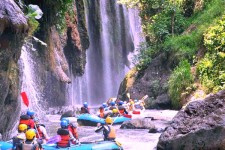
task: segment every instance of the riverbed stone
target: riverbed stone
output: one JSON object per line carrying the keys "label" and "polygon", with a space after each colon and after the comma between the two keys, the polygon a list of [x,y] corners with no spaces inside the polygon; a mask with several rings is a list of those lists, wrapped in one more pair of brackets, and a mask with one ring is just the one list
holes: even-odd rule
{"label": "riverbed stone", "polygon": [[153,129],[157,130],[154,124],[152,123],[151,118],[136,118],[138,119],[133,119],[129,121],[124,122],[121,126],[120,128],[123,129]]}
{"label": "riverbed stone", "polygon": [[209,150],[220,149],[224,149],[225,129],[224,124],[225,126],[225,89],[216,94],[207,96],[204,100],[197,100],[188,104],[186,107],[179,111],[173,119],[171,123],[161,135],[158,142],[157,146],[157,150],[178,150],[182,149],[183,150],[200,149]]}

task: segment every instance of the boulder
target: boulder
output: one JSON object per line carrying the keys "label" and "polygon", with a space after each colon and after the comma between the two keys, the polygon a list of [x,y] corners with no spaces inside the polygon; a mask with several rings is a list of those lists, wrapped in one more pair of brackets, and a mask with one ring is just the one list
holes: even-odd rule
{"label": "boulder", "polygon": [[155,125],[152,123],[151,118],[136,118],[138,119],[133,119],[129,121],[124,122],[121,126],[120,128],[123,129],[155,129]]}
{"label": "boulder", "polygon": [[225,126],[225,90],[209,96],[203,100],[197,100],[188,104],[187,106],[180,111],[178,113],[173,119],[171,123],[161,135],[158,142],[157,147],[158,150],[180,150],[203,149],[205,150],[224,149],[225,129],[224,124]]}

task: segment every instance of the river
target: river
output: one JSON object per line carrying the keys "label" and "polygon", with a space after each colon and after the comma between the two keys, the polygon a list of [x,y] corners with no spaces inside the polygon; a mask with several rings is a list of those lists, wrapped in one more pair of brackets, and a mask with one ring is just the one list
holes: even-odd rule
{"label": "river", "polygon": [[[125,150],[152,150],[156,149],[156,144],[157,146],[158,139],[161,133],[148,133],[149,129],[120,129],[120,125],[114,125],[114,126],[116,130],[117,138],[116,138],[122,145]],[[169,110],[147,110],[144,112],[142,112],[141,116],[136,116],[136,118],[139,117],[154,117],[154,120],[152,120],[157,129],[163,130],[177,113],[177,111]],[[98,141],[103,139],[103,137],[101,133],[95,133],[95,127],[85,126],[78,126],[78,131],[80,142],[91,142]],[[59,127],[59,123],[60,115],[47,115],[46,127],[48,132],[49,136],[52,136],[56,135],[56,132]],[[75,123],[76,122],[76,118],[74,118]]]}

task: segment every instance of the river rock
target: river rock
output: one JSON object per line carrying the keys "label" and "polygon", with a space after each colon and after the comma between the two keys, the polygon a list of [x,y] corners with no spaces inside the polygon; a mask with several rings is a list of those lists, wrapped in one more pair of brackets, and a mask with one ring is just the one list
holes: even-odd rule
{"label": "river rock", "polygon": [[180,111],[178,113],[173,119],[171,123],[161,135],[158,142],[157,146],[157,150],[178,150],[183,149],[181,150],[202,149],[207,150],[224,149],[225,141],[225,126],[224,128],[225,122],[225,90],[209,96],[203,100],[197,100],[188,104],[187,106]]}
{"label": "river rock", "polygon": [[155,129],[157,130],[154,124],[152,123],[151,118],[136,118],[138,119],[133,119],[129,121],[124,122],[121,126],[120,128],[123,129]]}

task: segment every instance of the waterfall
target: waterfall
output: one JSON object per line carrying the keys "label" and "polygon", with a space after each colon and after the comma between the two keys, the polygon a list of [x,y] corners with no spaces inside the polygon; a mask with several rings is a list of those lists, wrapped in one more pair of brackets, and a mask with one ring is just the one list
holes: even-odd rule
{"label": "waterfall", "polygon": [[134,54],[135,50],[143,39],[141,37],[141,23],[140,19],[138,15],[138,11],[134,9],[127,9],[125,6],[117,4],[115,0],[98,0],[94,1],[90,0],[84,0],[85,4],[86,21],[88,30],[88,33],[90,41],[90,45],[87,51],[87,62],[85,70],[85,74],[81,77],[74,77],[71,73],[72,83],[69,88],[69,98],[72,102],[72,104],[82,104],[82,102],[87,101],[91,105],[95,105],[104,102],[108,99],[112,97],[117,97],[119,86],[124,77],[126,73],[132,66],[131,62],[132,54]]}
{"label": "waterfall", "polygon": [[[36,114],[43,114],[43,108],[40,104],[41,101],[43,100],[42,93],[40,90],[41,88],[40,78],[38,72],[37,74],[38,66],[39,66],[38,63],[35,58],[36,50],[37,49],[33,48],[33,44],[27,42],[23,45],[22,49],[21,54],[19,61],[20,71],[21,75],[20,76],[21,88],[21,92],[24,91],[25,91],[28,97],[29,101],[29,109],[31,109],[39,113]],[[22,105],[22,111],[26,111],[27,109],[25,105],[23,103]]]}

